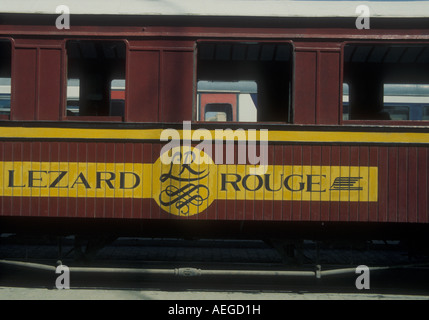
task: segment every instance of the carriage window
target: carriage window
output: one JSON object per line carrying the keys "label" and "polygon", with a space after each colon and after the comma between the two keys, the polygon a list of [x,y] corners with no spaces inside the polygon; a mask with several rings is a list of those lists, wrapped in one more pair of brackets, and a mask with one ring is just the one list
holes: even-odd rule
{"label": "carriage window", "polygon": [[429,106],[425,106],[423,109],[423,120],[429,120]]}
{"label": "carriage window", "polygon": [[410,108],[407,106],[391,106],[385,105],[383,109],[383,111],[387,113],[389,115],[389,119],[394,120],[410,120]]}
{"label": "carriage window", "polygon": [[93,41],[86,40],[82,41],[68,41],[66,46],[67,50],[68,64],[67,99],[67,107],[66,114],[69,119],[76,117],[88,117],[93,118],[110,117],[111,120],[121,120],[124,114],[125,94],[125,55],[126,49],[124,43],[119,41]]}
{"label": "carriage window", "polygon": [[395,45],[345,45],[344,58],[343,110],[343,120],[425,120],[423,107],[429,103],[429,45]]}
{"label": "carriage window", "polygon": [[219,103],[209,103],[211,104],[206,104],[205,108],[204,119],[206,121],[232,121],[232,106],[231,104]]}
{"label": "carriage window", "polygon": [[11,107],[11,45],[10,41],[6,40],[0,40],[0,119],[9,119],[10,115]]}
{"label": "carriage window", "polygon": [[[199,43],[198,48],[197,71],[197,120],[204,121],[221,121],[254,122],[258,121],[289,122],[291,109],[292,49],[291,45],[284,43],[232,42],[226,43]],[[220,104],[230,111],[220,111],[216,114],[210,112],[207,118],[205,109],[208,104]],[[225,105],[230,105],[229,110]]]}

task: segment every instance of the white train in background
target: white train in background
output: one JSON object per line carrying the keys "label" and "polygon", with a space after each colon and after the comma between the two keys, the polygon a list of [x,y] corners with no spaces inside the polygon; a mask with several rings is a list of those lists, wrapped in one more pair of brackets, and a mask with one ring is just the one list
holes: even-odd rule
{"label": "white train in background", "polygon": [[[384,84],[383,107],[383,111],[389,114],[391,120],[429,120],[429,85],[413,84]],[[347,84],[343,84],[343,120],[349,120],[349,89]]]}
{"label": "white train in background", "polygon": [[[257,83],[253,81],[220,82],[204,81],[199,81],[197,85],[197,112],[196,117],[197,121],[232,122],[257,122]],[[389,113],[391,120],[429,120],[429,85],[409,84],[385,84],[384,89],[384,111]],[[9,115],[11,102],[11,78],[0,78],[0,115]],[[68,83],[67,93],[68,111],[74,114],[78,109],[76,104],[79,100],[79,81],[73,80]],[[125,80],[113,80],[111,87],[112,108],[124,102]],[[349,120],[349,93],[348,86],[343,84],[343,120]]]}

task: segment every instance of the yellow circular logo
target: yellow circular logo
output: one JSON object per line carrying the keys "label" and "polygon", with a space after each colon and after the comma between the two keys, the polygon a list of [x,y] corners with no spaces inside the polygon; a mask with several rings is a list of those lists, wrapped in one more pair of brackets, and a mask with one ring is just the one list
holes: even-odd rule
{"label": "yellow circular logo", "polygon": [[159,196],[155,198],[159,206],[166,211],[177,216],[190,216],[201,213],[208,208],[213,201],[215,196],[214,191],[215,190],[216,168],[211,157],[199,149],[185,146],[170,149],[162,154],[155,164],[159,169]]}

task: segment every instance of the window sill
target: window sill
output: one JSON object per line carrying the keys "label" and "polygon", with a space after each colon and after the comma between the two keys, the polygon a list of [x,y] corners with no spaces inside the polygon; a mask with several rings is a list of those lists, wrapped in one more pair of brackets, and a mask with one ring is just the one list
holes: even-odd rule
{"label": "window sill", "polygon": [[341,125],[367,125],[388,126],[429,126],[429,121],[427,120],[397,120],[399,121],[391,120],[343,120]]}
{"label": "window sill", "polygon": [[99,122],[97,121],[106,122],[123,122],[123,117],[119,116],[67,116],[69,117],[64,117],[63,120],[68,121],[84,121]]}

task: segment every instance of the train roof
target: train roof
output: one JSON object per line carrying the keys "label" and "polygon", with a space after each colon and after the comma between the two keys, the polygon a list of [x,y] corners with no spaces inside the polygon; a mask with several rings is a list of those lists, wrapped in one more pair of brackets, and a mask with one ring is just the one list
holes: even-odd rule
{"label": "train roof", "polygon": [[[429,97],[429,85],[423,84],[384,84],[384,96],[410,96]],[[348,86],[344,85],[343,88],[343,94],[347,95],[349,94],[349,90]]]}
{"label": "train roof", "polygon": [[365,2],[349,1],[326,1],[260,0],[123,0],[119,1],[81,0],[66,1],[48,0],[31,0],[9,1],[5,0],[0,2],[0,14],[57,14],[56,9],[59,4],[69,6],[70,14],[83,15],[125,15],[148,16],[204,16],[227,17],[288,17],[299,18],[312,17],[316,18],[339,17],[355,17],[359,15],[355,9],[362,4],[369,7],[371,18],[422,18],[429,17],[429,1],[369,1]]}

